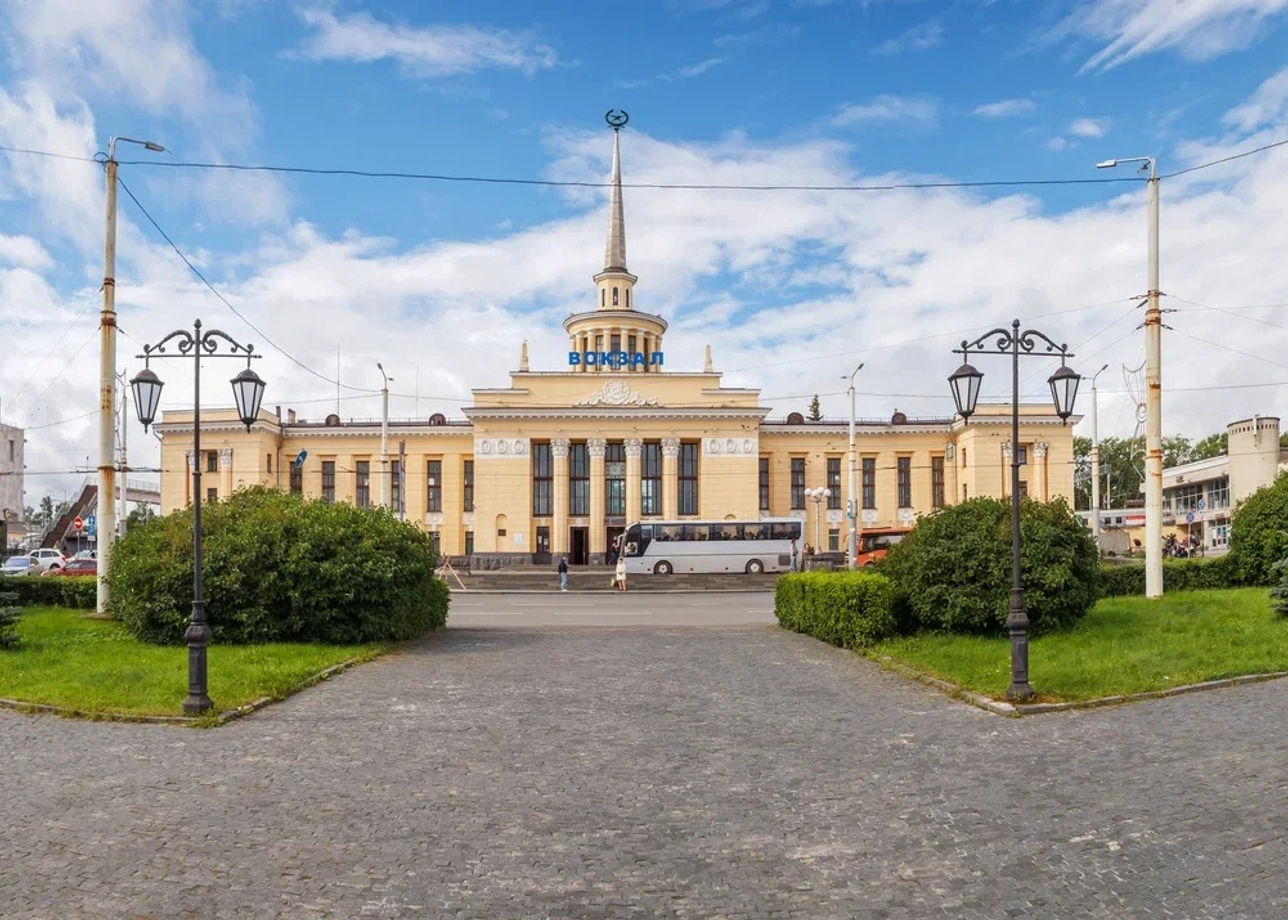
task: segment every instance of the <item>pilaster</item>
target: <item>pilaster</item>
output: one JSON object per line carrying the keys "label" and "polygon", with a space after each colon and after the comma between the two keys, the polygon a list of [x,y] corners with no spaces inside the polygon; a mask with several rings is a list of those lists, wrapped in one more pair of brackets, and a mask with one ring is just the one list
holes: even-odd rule
{"label": "pilaster", "polygon": [[552,438],[550,443],[553,462],[553,513],[551,550],[553,554],[558,555],[568,553],[570,485],[569,478],[569,440],[565,438]]}
{"label": "pilaster", "polygon": [[670,437],[661,438],[662,460],[662,507],[664,519],[673,520],[678,516],[678,455],[680,442],[678,438]]}
{"label": "pilaster", "polygon": [[641,468],[642,438],[626,438],[624,444],[626,459],[626,520],[628,524],[639,521],[641,517],[642,497]]}
{"label": "pilaster", "polygon": [[590,438],[587,442],[589,461],[590,489],[590,540],[589,551],[593,554],[606,552],[606,531],[604,522],[606,509],[605,459],[606,451],[606,440],[602,438]]}

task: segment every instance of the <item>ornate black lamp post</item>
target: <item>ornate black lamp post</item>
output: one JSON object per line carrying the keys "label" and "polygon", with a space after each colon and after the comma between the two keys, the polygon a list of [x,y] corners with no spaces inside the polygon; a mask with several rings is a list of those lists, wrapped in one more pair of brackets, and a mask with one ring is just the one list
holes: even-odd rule
{"label": "ornate black lamp post", "polygon": [[[212,708],[213,704],[207,692],[207,649],[211,635],[206,618],[202,593],[202,563],[200,419],[200,373],[202,357],[246,358],[247,366],[231,380],[239,417],[249,431],[257,416],[266,384],[250,368],[250,360],[262,356],[254,354],[252,345],[241,345],[220,330],[209,330],[203,333],[201,321],[195,320],[192,332],[176,329],[154,345],[144,347],[143,359],[166,354],[166,345],[174,339],[179,355],[192,355],[194,362],[193,459],[194,569],[192,613],[189,626],[185,634],[188,646],[189,668],[188,695],[183,704],[185,713],[202,713]],[[163,383],[145,364],[145,368],[129,382],[134,393],[138,418],[146,430],[155,419]]]}
{"label": "ornate black lamp post", "polygon": [[[1020,330],[1020,321],[1015,319],[1010,330],[998,327],[970,342],[963,340],[960,348],[953,351],[967,358],[972,354],[1009,354],[1012,359],[1011,506],[1013,579],[1007,622],[1011,645],[1011,683],[1006,695],[1009,700],[1026,701],[1035,695],[1028,682],[1028,618],[1024,602],[1021,580],[1019,475],[1020,455],[1018,436],[1019,419],[1018,402],[1020,356],[1060,356],[1062,365],[1048,380],[1057,414],[1065,422],[1071,414],[1081,376],[1063,363],[1073,355],[1064,344],[1058,344],[1038,330]],[[966,420],[975,412],[983,374],[968,363],[964,363],[948,378],[958,413]]]}

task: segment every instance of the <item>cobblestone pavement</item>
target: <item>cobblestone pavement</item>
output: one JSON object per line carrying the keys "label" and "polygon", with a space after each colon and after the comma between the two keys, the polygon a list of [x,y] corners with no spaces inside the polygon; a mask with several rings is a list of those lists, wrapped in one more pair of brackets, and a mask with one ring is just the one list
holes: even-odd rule
{"label": "cobblestone pavement", "polygon": [[217,730],[84,722],[0,711],[0,917],[15,918],[752,918],[1278,918],[1288,914],[1288,680],[1105,709],[1009,720],[960,704],[846,653],[772,626],[513,627],[454,628]]}

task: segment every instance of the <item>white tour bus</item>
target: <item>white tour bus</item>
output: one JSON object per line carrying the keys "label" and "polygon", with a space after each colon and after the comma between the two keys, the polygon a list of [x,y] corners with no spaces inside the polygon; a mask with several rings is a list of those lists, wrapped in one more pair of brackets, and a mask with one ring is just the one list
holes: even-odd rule
{"label": "white tour bus", "polygon": [[756,574],[789,570],[791,565],[791,540],[796,539],[798,553],[801,547],[802,521],[794,518],[781,519],[701,521],[654,521],[631,524],[622,537],[623,554],[628,574],[716,573],[731,572]]}

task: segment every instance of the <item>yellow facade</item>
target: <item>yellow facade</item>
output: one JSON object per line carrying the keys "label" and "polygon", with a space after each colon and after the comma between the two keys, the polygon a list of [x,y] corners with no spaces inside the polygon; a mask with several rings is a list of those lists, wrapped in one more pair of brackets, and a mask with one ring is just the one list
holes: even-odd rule
{"label": "yellow facade", "polygon": [[[436,536],[444,553],[500,563],[568,554],[574,563],[603,561],[616,533],[638,520],[802,517],[806,541],[825,550],[844,549],[848,532],[849,420],[806,421],[797,413],[771,420],[757,389],[723,387],[708,355],[702,372],[664,370],[664,318],[635,309],[635,276],[626,271],[618,145],[615,138],[609,236],[604,268],[594,276],[594,307],[563,322],[570,346],[566,371],[529,371],[526,342],[508,387],[476,389],[462,419],[391,420],[388,464],[382,456],[380,423],[298,419],[294,411],[262,412],[249,433],[232,410],[205,411],[202,420],[202,500],[217,499],[244,485],[265,484],[311,497],[391,507]],[[1003,497],[1009,493],[1010,405],[980,405],[968,426],[960,418],[908,419],[896,412],[889,422],[861,421],[857,430],[856,502],[861,530],[909,527],[939,506],[982,495]],[[1040,499],[1073,495],[1073,427],[1062,424],[1050,406],[1021,406],[1022,487]],[[192,413],[166,412],[161,423],[163,512],[191,501]],[[833,494],[817,504],[803,493],[823,485]],[[404,476],[394,473],[402,456]]]}

